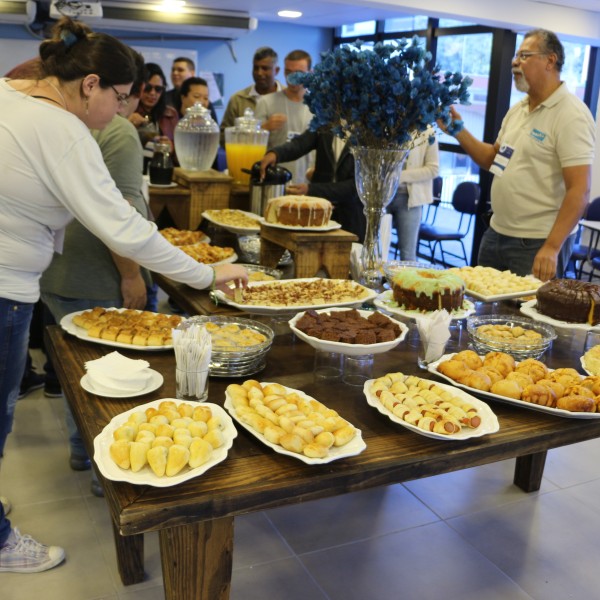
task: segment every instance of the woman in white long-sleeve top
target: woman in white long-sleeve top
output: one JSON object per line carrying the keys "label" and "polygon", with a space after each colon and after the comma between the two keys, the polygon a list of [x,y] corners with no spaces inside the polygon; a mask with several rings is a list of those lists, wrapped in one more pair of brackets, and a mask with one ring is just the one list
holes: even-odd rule
{"label": "woman in white long-sleeve top", "polygon": [[[233,264],[212,268],[198,263],[170,244],[122,196],[108,172],[97,144],[88,130],[103,128],[114,118],[121,104],[126,103],[137,70],[131,50],[112,36],[94,33],[82,23],[63,18],[56,26],[54,36],[40,45],[42,76],[36,80],[0,80],[0,262],[0,456],[12,422],[12,415],[26,358],[29,326],[33,307],[39,296],[39,278],[50,262],[55,250],[60,251],[63,227],[74,217],[118,255],[133,259],[141,265],[196,288],[223,287],[232,280],[247,284],[247,271]],[[0,571],[32,572],[43,571],[62,562],[65,551],[55,546],[45,546],[12,528],[0,503]]]}

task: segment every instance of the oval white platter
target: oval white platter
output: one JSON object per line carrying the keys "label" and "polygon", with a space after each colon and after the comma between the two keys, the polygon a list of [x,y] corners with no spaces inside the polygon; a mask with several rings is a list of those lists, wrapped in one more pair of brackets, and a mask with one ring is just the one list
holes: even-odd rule
{"label": "oval white platter", "polygon": [[[274,444],[267,440],[264,435],[260,433],[249,425],[239,420],[238,418],[230,395],[226,391],[226,396],[224,406],[232,417],[241,426],[247,430],[260,441],[278,453],[289,456],[310,465],[321,464],[325,464],[343,458],[357,455],[364,451],[366,445],[362,437],[362,433],[360,429],[356,428],[356,433],[353,439],[343,446],[330,448],[328,456],[324,458],[311,458],[299,453],[292,452],[287,450],[280,445]],[[309,399],[312,398],[302,391],[284,386],[288,393],[296,393],[303,398]],[[268,382],[262,383],[261,381],[261,385],[268,385]]]}
{"label": "oval white platter", "polygon": [[454,386],[480,395],[491,399],[518,406],[527,409],[546,413],[566,418],[585,419],[596,419],[600,418],[600,413],[576,412],[543,406],[518,399],[515,399],[484,391],[475,389],[455,381],[443,374],[439,372],[437,368],[440,363],[450,359],[455,353],[444,355],[438,360],[428,365],[428,371],[435,374],[449,382]]}
{"label": "oval white platter", "polygon": [[242,235],[250,235],[260,233],[260,225],[265,219],[261,216],[250,212],[239,210],[238,212],[242,213],[246,216],[255,220],[258,221],[257,226],[249,226],[247,227],[231,225],[218,220],[211,216],[207,210],[202,213],[203,218],[220,227],[235,234]]}
{"label": "oval white platter", "polygon": [[172,477],[164,476],[159,478],[147,464],[141,470],[135,473],[130,470],[121,469],[110,457],[110,446],[114,440],[113,433],[117,428],[126,422],[131,414],[135,412],[142,412],[149,408],[158,408],[161,402],[169,400],[179,404],[184,401],[167,398],[153,401],[134,408],[115,416],[110,422],[94,440],[94,460],[103,476],[113,481],[121,481],[139,485],[148,485],[156,487],[170,487],[201,475],[212,467],[225,459],[238,433],[231,418],[223,408],[213,403],[200,403],[185,401],[186,404],[208,406],[211,410],[212,414],[221,418],[224,425],[223,433],[225,440],[223,446],[213,450],[209,461],[194,469],[186,467],[179,473]]}
{"label": "oval white platter", "polygon": [[[73,317],[87,311],[84,310],[71,313],[63,317],[60,322],[60,326],[68,333],[80,339],[94,343],[114,347],[142,351],[156,351],[173,349],[173,345],[149,346],[144,346],[124,343],[100,338],[90,337],[86,329],[78,326],[73,323]],[[113,310],[120,312],[126,309],[120,309],[116,308],[106,310]]]}
{"label": "oval white platter", "polygon": [[[401,333],[397,338],[391,341],[371,344],[353,344],[324,340],[314,337],[308,335],[296,327],[296,323],[301,319],[305,312],[301,312],[288,322],[293,332],[301,339],[317,350],[327,352],[335,352],[350,356],[355,356],[369,354],[378,354],[386,352],[392,349],[404,340],[408,331],[408,327],[403,323],[389,317],[392,322],[400,327]],[[348,308],[333,307],[324,309],[317,310],[316,313],[328,313],[349,310]],[[371,315],[374,311],[361,310],[357,310],[361,316],[366,318]]]}
{"label": "oval white platter", "polygon": [[[366,291],[365,296],[359,299],[342,302],[330,302],[321,304],[309,305],[290,305],[280,306],[252,305],[241,303],[237,303],[230,297],[226,295],[220,290],[215,290],[212,294],[219,302],[223,302],[250,314],[269,315],[281,313],[288,313],[312,309],[318,309],[332,307],[347,307],[358,306],[373,299],[378,293],[354,282],[354,285]],[[301,279],[279,280],[263,282],[249,282],[248,287],[260,286],[285,285],[300,282],[311,282],[320,278],[299,278]]]}
{"label": "oval white platter", "polygon": [[446,441],[462,441],[497,432],[500,428],[498,420],[496,416],[488,405],[462,390],[458,389],[453,386],[436,382],[436,385],[445,389],[454,395],[473,405],[476,408],[481,419],[481,424],[476,428],[471,428],[463,427],[460,432],[450,435],[444,435],[439,433],[424,430],[401,419],[395,415],[380,402],[376,395],[370,393],[370,386],[377,380],[373,379],[365,382],[363,391],[368,404],[376,409],[382,414],[388,417],[392,421],[418,434],[435,439]]}

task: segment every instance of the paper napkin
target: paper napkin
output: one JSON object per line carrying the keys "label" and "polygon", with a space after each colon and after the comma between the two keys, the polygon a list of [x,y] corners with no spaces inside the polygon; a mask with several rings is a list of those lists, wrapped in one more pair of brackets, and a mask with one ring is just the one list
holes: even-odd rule
{"label": "paper napkin", "polygon": [[151,378],[148,361],[142,360],[135,360],[126,357],[115,351],[98,359],[85,362],[89,384],[94,388],[105,393],[117,392],[139,392],[149,385]]}
{"label": "paper napkin", "polygon": [[450,314],[444,309],[435,311],[429,315],[416,317],[416,321],[417,327],[424,352],[424,362],[428,364],[436,361],[443,355],[447,343],[451,336],[449,328],[451,320]]}

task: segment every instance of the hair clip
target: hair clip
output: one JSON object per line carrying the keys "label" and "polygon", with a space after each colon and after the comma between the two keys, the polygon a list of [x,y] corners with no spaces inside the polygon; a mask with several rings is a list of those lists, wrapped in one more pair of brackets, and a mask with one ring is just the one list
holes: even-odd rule
{"label": "hair clip", "polygon": [[73,32],[64,30],[60,33],[60,37],[64,44],[67,50],[74,45],[79,39]]}

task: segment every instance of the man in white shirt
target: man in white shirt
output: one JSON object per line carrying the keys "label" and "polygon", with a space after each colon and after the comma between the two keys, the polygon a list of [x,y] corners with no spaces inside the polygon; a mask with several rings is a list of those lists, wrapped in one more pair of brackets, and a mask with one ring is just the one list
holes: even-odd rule
{"label": "man in white shirt", "polygon": [[[459,143],[480,167],[490,170],[495,175],[491,190],[493,215],[489,228],[484,234],[479,252],[479,264],[526,275],[530,273],[544,281],[563,276],[574,242],[574,230],[589,201],[589,192],[595,141],[595,124],[589,109],[574,95],[570,93],[559,77],[564,61],[564,49],[554,32],[537,29],[527,33],[512,63],[516,88],[529,94],[508,111],[494,144],[481,142],[465,129],[454,135]],[[453,119],[460,119],[460,115],[452,110]]]}
{"label": "man in white shirt", "polygon": [[[284,60],[284,70],[287,86],[284,90],[261,96],[257,102],[255,116],[262,121],[262,128],[270,132],[268,144],[268,150],[274,147],[279,146],[292,139],[307,129],[312,117],[310,110],[303,102],[305,91],[304,85],[291,83],[289,77],[295,73],[305,73],[311,70],[311,56],[303,50],[294,50],[287,55]],[[314,162],[314,153],[312,152],[294,161],[279,164],[292,171],[292,183],[303,183],[307,181],[306,172]]]}

